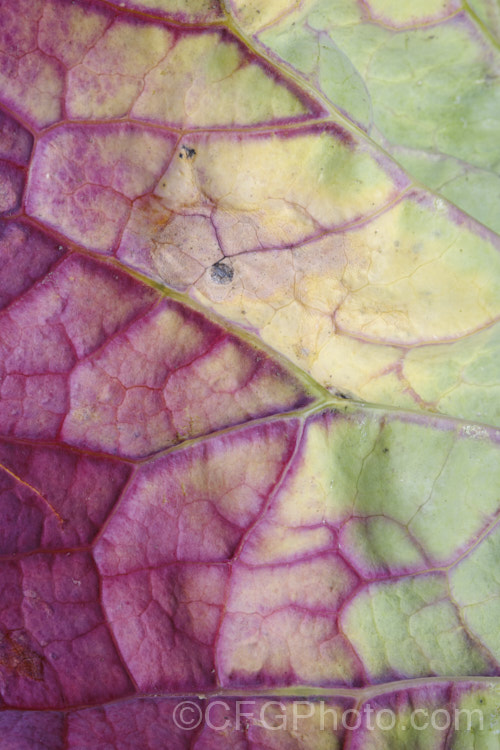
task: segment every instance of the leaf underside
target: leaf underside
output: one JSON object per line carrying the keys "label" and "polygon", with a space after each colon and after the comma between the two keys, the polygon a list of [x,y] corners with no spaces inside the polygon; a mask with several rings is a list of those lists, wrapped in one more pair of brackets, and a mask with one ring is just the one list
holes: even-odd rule
{"label": "leaf underside", "polygon": [[[500,371],[500,219],[500,13],[494,0],[423,0],[418,3],[377,0],[206,0],[0,0],[0,748],[60,750],[296,750],[488,750],[499,747],[500,725]],[[413,725],[413,712],[474,712],[470,725]],[[184,699],[210,719],[190,729],[177,727],[175,709]],[[367,710],[392,713],[393,727],[371,727]],[[351,711],[363,717],[354,727],[340,720]],[[297,699],[308,703],[297,728]]]}

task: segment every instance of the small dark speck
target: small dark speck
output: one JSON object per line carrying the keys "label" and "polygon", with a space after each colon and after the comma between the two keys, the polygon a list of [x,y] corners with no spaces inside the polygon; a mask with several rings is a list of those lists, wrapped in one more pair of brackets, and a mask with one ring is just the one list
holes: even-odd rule
{"label": "small dark speck", "polygon": [[210,275],[213,282],[220,284],[228,284],[232,281],[234,274],[234,270],[229,264],[219,261],[212,266],[210,270]]}
{"label": "small dark speck", "polygon": [[185,158],[189,159],[193,158],[196,154],[196,150],[185,145],[182,145],[179,154],[179,158]]}
{"label": "small dark speck", "polygon": [[383,453],[388,453],[389,451],[390,450],[386,447],[384,448],[383,449]]}

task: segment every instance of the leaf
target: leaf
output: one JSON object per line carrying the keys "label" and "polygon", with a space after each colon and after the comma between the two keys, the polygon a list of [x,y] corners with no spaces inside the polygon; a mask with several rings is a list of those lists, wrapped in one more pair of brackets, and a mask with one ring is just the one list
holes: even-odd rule
{"label": "leaf", "polygon": [[498,325],[500,290],[497,133],[500,18],[494,0],[426,0],[417,5],[386,0],[270,0],[133,0],[110,2],[1,0],[0,61],[0,588],[0,746],[7,748],[195,750],[379,750],[393,748],[456,750],[497,747],[500,673],[498,520],[500,508]]}
{"label": "leaf", "polygon": [[231,0],[231,6],[244,33],[250,33],[279,61],[283,60],[328,99],[335,108],[357,124],[390,153],[418,180],[435,189],[497,232],[500,228],[498,214],[492,207],[492,195],[498,199],[500,183],[496,154],[499,119],[498,52],[500,17],[495,2],[474,2],[467,5],[454,0],[431,0],[414,5],[393,0],[368,0],[361,4],[353,0],[311,0],[298,4],[274,2]]}

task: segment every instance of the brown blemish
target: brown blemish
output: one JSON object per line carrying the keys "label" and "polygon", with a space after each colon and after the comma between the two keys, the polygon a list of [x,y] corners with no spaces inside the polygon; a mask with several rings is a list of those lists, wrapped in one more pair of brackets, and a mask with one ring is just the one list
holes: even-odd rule
{"label": "brown blemish", "polygon": [[37,681],[43,680],[43,666],[42,657],[28,646],[26,636],[22,631],[18,631],[8,631],[0,634],[0,668],[5,669],[8,673],[19,677]]}

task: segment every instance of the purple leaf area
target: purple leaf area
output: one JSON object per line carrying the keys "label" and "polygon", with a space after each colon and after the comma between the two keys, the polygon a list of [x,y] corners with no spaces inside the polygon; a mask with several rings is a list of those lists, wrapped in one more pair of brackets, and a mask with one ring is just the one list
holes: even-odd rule
{"label": "purple leaf area", "polygon": [[[0,314],[3,382],[0,421],[3,434],[55,441],[62,440],[76,446],[132,457],[146,455],[194,436],[252,418],[303,405],[310,399],[296,380],[264,354],[256,355],[255,350],[197,313],[172,301],[162,301],[159,294],[115,269],[73,253],[51,268],[39,283],[17,298]],[[47,239],[11,224],[5,231],[26,242],[18,248],[21,262],[24,252],[31,255],[39,239],[43,254]],[[15,277],[9,286],[20,285]]]}
{"label": "purple leaf area", "polygon": [[[356,703],[348,698],[305,700],[294,701],[286,697],[271,700],[250,695],[244,699],[227,697],[210,699],[196,698],[181,703],[167,698],[140,698],[113,703],[105,707],[47,714],[35,711],[29,713],[5,711],[0,720],[5,746],[29,750],[33,748],[88,750],[118,747],[122,750],[143,750],[166,747],[170,750],[263,750],[338,748],[347,746],[353,750],[400,747],[444,749],[452,735],[446,727],[448,715],[457,721],[457,726],[467,727],[467,710],[478,717],[485,700],[481,685],[476,682],[465,682],[458,686],[442,681],[426,687],[391,691],[386,695]],[[398,745],[385,743],[393,722],[397,730]],[[185,711],[185,728],[179,728],[182,722],[173,718],[178,705]],[[477,721],[470,720],[469,736],[477,733]],[[470,708],[464,709],[464,695],[470,699]],[[287,723],[294,724],[298,730],[286,731]],[[197,724],[201,715],[208,717],[206,723]]]}
{"label": "purple leaf area", "polygon": [[0,750],[494,750],[500,733],[500,437],[498,333],[500,286],[496,206],[498,160],[491,136],[497,122],[498,15],[494,0],[426,1],[417,10],[394,0],[229,0],[0,0]]}
{"label": "purple leaf area", "polygon": [[64,246],[58,245],[55,240],[31,226],[21,222],[9,222],[3,221],[0,225],[0,244],[2,256],[2,265],[0,269],[1,287],[1,294],[0,301],[2,309],[29,288],[39,279],[45,277],[50,268],[64,253]]}
{"label": "purple leaf area", "polygon": [[16,120],[5,113],[1,111],[0,116],[0,133],[1,137],[0,146],[0,158],[16,166],[23,167],[28,166],[31,155],[33,143],[33,138],[30,132],[21,126]]}
{"label": "purple leaf area", "polygon": [[55,555],[37,554],[18,562],[2,562],[2,655],[1,664],[4,701],[20,707],[57,707],[111,699],[130,692],[131,684],[107,629],[99,601],[99,581],[91,556],[84,552],[62,552]]}
{"label": "purple leaf area", "polygon": [[26,178],[26,170],[31,154],[33,139],[30,133],[14,120],[0,111],[0,216],[8,215],[17,211],[21,208],[21,204]]}
{"label": "purple leaf area", "polygon": [[2,556],[42,549],[55,549],[90,543],[118,498],[130,474],[130,468],[117,462],[74,453],[63,449],[35,447],[0,441],[0,457],[2,490],[1,501],[3,525],[0,534],[0,552]]}

